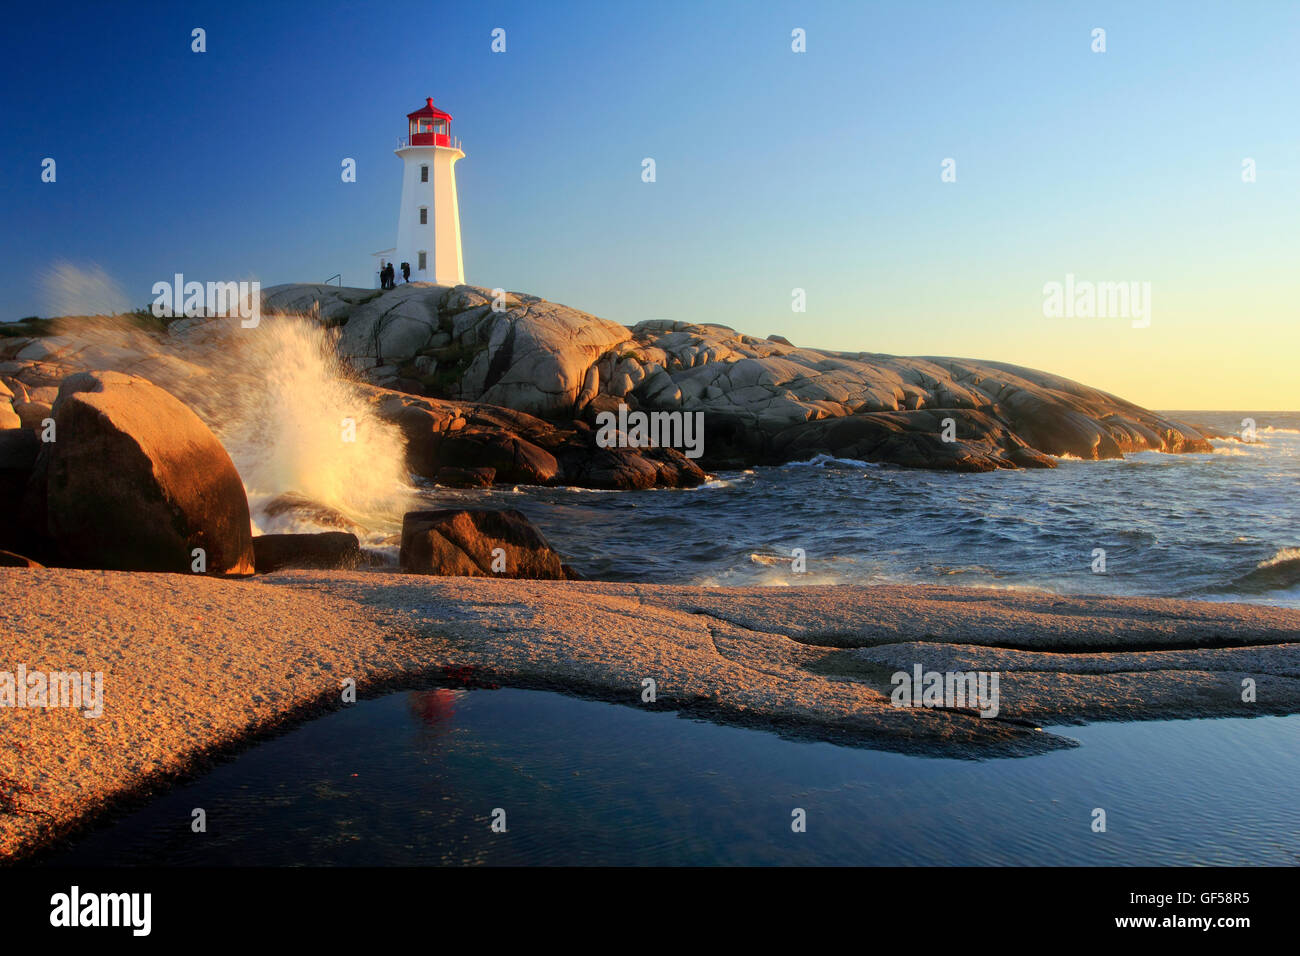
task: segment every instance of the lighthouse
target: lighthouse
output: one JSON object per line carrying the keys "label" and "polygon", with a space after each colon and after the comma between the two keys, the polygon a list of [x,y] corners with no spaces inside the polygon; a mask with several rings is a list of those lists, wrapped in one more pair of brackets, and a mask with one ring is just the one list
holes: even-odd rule
{"label": "lighthouse", "polygon": [[451,115],[435,107],[431,96],[423,108],[408,114],[408,130],[395,152],[403,162],[402,194],[398,220],[397,244],[390,257],[400,277],[402,263],[410,264],[411,280],[447,285],[463,284],[464,274],[454,164],[465,156],[457,140],[453,140],[450,133]]}

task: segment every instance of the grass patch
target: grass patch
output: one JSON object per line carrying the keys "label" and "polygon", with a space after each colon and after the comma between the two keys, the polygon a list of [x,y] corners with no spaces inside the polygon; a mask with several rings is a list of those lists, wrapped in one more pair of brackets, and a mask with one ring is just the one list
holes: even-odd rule
{"label": "grass patch", "polygon": [[0,337],[16,337],[39,338],[57,334],[75,334],[81,329],[99,327],[125,327],[150,332],[164,332],[170,323],[181,317],[156,317],[148,307],[115,316],[73,316],[46,318],[31,316],[11,322],[0,322]]}
{"label": "grass patch", "polygon": [[52,334],[54,320],[33,316],[29,316],[13,322],[0,323],[0,337],[42,337]]}

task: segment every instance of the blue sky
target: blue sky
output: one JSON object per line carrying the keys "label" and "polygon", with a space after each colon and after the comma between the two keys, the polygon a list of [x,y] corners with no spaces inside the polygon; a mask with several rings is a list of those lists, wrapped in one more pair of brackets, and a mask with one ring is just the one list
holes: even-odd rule
{"label": "blue sky", "polygon": [[[408,113],[430,96],[451,114],[467,155],[457,168],[467,282],[538,294],[627,324],[653,317],[716,322],[826,348],[993,358],[1052,369],[1155,407],[1300,407],[1295,361],[1300,355],[1300,108],[1300,3],[1219,4],[1087,3],[449,3],[231,3],[32,6],[12,11],[3,46],[3,216],[0,319],[49,312],[38,276],[58,260],[105,269],[139,306],[160,278],[320,281],[341,271],[347,284],[370,285],[370,253],[394,245],[401,163],[391,152]],[[1070,273],[1087,280],[1152,282],[1152,327],[1140,330],[1123,319],[1045,319],[1041,287]],[[40,161],[57,159],[57,183],[40,182]],[[190,52],[192,28],[207,30],[207,53]],[[357,160],[358,182],[340,181],[342,158]],[[1257,161],[1258,182],[1241,183],[1242,158]],[[790,51],[792,28],[807,31],[807,53]],[[807,312],[791,312],[791,289],[807,290]],[[494,27],[506,29],[507,53],[490,52]],[[642,158],[656,159],[657,182],[641,182]],[[955,158],[957,182],[940,182],[940,163]],[[1106,29],[1106,53],[1090,50],[1093,27]]]}

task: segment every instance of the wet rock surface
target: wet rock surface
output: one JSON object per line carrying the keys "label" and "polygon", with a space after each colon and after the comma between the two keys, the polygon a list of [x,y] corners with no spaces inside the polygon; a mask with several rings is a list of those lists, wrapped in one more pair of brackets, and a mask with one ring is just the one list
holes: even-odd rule
{"label": "wet rock surface", "polygon": [[431,575],[565,580],[571,577],[560,557],[550,546],[539,530],[518,510],[460,509],[409,512],[403,519],[400,565],[404,571]]}

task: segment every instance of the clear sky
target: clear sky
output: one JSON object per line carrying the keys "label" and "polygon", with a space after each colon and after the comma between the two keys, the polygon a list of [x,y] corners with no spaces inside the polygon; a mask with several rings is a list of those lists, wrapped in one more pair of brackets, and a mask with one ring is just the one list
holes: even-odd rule
{"label": "clear sky", "polygon": [[[1,88],[0,319],[51,313],[39,276],[59,262],[106,271],[135,306],[148,303],[159,279],[317,281],[342,271],[345,284],[370,285],[370,254],[395,244],[401,163],[392,153],[409,113],[430,96],[451,114],[467,155],[457,168],[467,282],[541,295],[627,324],[651,317],[714,322],[815,347],[997,359],[1051,370],[1158,408],[1300,409],[1300,3],[761,3],[223,3],[24,5],[6,10]],[[1045,318],[1043,286],[1070,274],[1078,281],[1151,282],[1151,326],[1135,329],[1128,318]],[[206,29],[207,53],[191,53],[192,28]],[[57,160],[57,182],[40,182],[44,157]],[[341,182],[343,158],[356,159],[358,182]],[[792,29],[806,30],[806,53],[791,52]],[[806,289],[807,312],[792,312],[792,289]],[[495,27],[506,30],[506,53],[490,51]],[[642,182],[643,158],[656,160],[657,182]],[[957,182],[940,181],[944,159],[955,159]],[[1243,159],[1256,161],[1257,182],[1242,182]],[[1106,29],[1106,52],[1092,52],[1096,27]]]}

